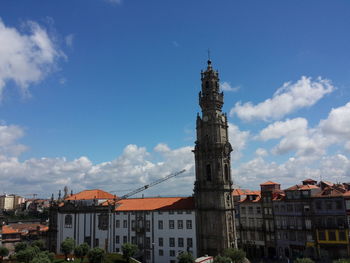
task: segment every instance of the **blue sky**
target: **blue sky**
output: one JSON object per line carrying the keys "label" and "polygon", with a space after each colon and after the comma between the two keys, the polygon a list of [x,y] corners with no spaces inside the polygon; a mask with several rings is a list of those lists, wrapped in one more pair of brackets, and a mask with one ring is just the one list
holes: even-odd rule
{"label": "blue sky", "polygon": [[206,67],[207,51],[210,47],[214,67],[219,70],[225,101],[224,110],[229,114],[231,143],[236,150],[232,157],[232,172],[236,185],[257,189],[259,184],[267,180],[275,180],[287,187],[307,177],[334,181],[349,181],[350,167],[350,104],[350,48],[350,2],[344,1],[177,1],[92,0],[88,1],[28,1],[6,0],[0,2],[0,77],[1,99],[0,148],[1,192],[37,193],[45,197],[67,185],[76,192],[86,188],[101,188],[109,191],[134,188],[185,167],[189,170],[182,178],[173,180],[145,193],[151,195],[191,194],[193,187],[193,155],[191,151],[195,137],[195,117],[199,110],[200,70]]}

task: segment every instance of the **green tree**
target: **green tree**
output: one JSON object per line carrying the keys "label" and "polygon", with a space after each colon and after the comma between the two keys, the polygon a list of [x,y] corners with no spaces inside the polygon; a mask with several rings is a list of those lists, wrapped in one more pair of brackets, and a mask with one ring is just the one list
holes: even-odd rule
{"label": "green tree", "polygon": [[8,256],[9,252],[9,250],[5,247],[1,246],[0,249],[0,262],[2,262],[4,257]]}
{"label": "green tree", "polygon": [[334,263],[350,263],[350,259],[339,259],[334,261],[332,262]]}
{"label": "green tree", "polygon": [[293,262],[298,263],[314,263],[314,261],[312,259],[308,258],[298,258]]}
{"label": "green tree", "polygon": [[74,253],[74,254],[76,257],[81,259],[81,263],[82,262],[84,258],[87,254],[88,253],[90,248],[88,244],[86,243],[84,243],[80,245],[76,247],[75,246]]}
{"label": "green tree", "polygon": [[230,248],[229,248],[224,251],[224,256],[230,258],[232,261],[232,263],[243,263],[245,261],[246,255],[244,251],[240,249]]}
{"label": "green tree", "polygon": [[19,242],[21,243],[17,243],[15,246],[15,252],[17,253],[22,250],[26,249],[28,247],[27,243],[23,242]]}
{"label": "green tree", "polygon": [[35,247],[27,247],[26,249],[22,250],[15,254],[16,256],[17,261],[21,262],[28,263],[32,260],[40,253],[40,249],[38,247],[34,246]]}
{"label": "green tree", "polygon": [[45,244],[43,240],[36,240],[32,242],[31,245],[32,246],[36,246],[42,251],[46,250],[45,249]]}
{"label": "green tree", "polygon": [[193,257],[191,253],[186,252],[182,252],[184,253],[179,254],[177,258],[178,259],[178,263],[193,263],[195,262]]}
{"label": "green tree", "polygon": [[103,249],[97,247],[90,250],[87,255],[90,263],[102,263],[103,259],[104,259],[105,253]]}
{"label": "green tree", "polygon": [[124,243],[122,246],[123,259],[124,257],[128,263],[130,262],[130,258],[135,255],[138,249],[136,245],[128,243]]}
{"label": "green tree", "polygon": [[53,258],[51,257],[50,253],[49,253],[46,251],[42,252],[41,252],[33,258],[30,262],[31,263],[49,263],[53,262]]}
{"label": "green tree", "polygon": [[214,259],[214,263],[231,263],[231,259],[228,257],[226,257],[218,255],[218,257],[217,255]]}
{"label": "green tree", "polygon": [[61,244],[61,248],[62,254],[63,252],[65,256],[65,260],[67,260],[69,254],[73,251],[75,244],[75,243],[74,239],[70,238],[66,238]]}

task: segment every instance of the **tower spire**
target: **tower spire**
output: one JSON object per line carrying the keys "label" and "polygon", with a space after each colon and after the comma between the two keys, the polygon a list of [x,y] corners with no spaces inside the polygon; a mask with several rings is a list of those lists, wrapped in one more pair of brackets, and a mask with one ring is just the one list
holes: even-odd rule
{"label": "tower spire", "polygon": [[201,114],[197,118],[197,138],[194,151],[196,166],[196,178],[194,191],[196,210],[198,255],[204,255],[206,254],[215,256],[221,253],[227,248],[236,246],[234,223],[234,212],[232,194],[232,184],[230,168],[230,155],[232,148],[228,140],[228,124],[226,114],[222,112],[223,100],[223,93],[219,89],[219,73],[211,68],[211,61],[209,58],[207,70],[201,73],[201,90],[199,94],[199,104],[201,108]]}

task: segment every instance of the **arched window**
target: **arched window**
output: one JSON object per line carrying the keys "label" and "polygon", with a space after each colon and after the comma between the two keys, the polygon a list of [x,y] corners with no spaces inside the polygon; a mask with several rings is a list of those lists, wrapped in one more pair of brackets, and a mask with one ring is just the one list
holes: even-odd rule
{"label": "arched window", "polygon": [[211,181],[212,180],[211,175],[211,166],[212,165],[208,164],[206,166],[206,175],[207,181]]}
{"label": "arched window", "polygon": [[65,224],[66,229],[67,228],[71,228],[72,226],[72,215],[68,214],[70,215],[66,215],[65,218],[65,222],[64,220]]}
{"label": "arched window", "polygon": [[224,170],[225,181],[228,181],[229,179],[229,171],[228,164],[226,164],[225,163]]}

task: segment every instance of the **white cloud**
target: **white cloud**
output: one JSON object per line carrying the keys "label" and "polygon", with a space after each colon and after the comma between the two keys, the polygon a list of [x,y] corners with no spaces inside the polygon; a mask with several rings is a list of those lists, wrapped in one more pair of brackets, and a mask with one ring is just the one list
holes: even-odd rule
{"label": "white cloud", "polygon": [[318,181],[321,179],[333,182],[346,182],[350,180],[349,173],[350,175],[350,160],[344,155],[337,154],[333,156],[327,156],[312,160],[301,157],[294,158],[289,158],[286,162],[279,164],[272,162],[268,162],[260,157],[258,157],[240,165],[240,166],[233,171],[235,183],[245,188],[254,189],[260,189],[260,184],[270,180],[281,184],[282,190],[298,183],[307,178],[312,178]]}
{"label": "white cloud", "polygon": [[319,125],[323,132],[324,133],[330,135],[335,136],[339,139],[349,140],[350,138],[350,103],[349,101],[346,105],[331,110],[329,114],[327,119],[323,120],[321,120]]}
{"label": "white cloud", "polygon": [[313,129],[308,127],[308,123],[306,119],[302,118],[296,118],[294,119],[288,119],[285,121],[278,121],[271,124],[264,128],[256,138],[265,141],[273,139],[281,139],[279,142],[271,151],[274,154],[279,154],[279,155],[288,153],[295,152],[297,156],[308,156],[308,158],[314,158],[317,156],[325,154],[326,148],[335,141],[331,138],[324,136],[320,130],[316,128]]}
{"label": "white cloud", "polygon": [[234,108],[231,109],[230,114],[232,116],[236,114],[239,118],[246,121],[261,120],[267,121],[279,119],[297,110],[305,107],[309,107],[313,105],[327,94],[332,92],[334,88],[330,81],[320,77],[313,81],[310,77],[303,77],[295,83],[288,82],[283,84],[283,86],[276,91],[273,97],[255,105],[251,102],[244,103],[238,102],[235,104]]}
{"label": "white cloud", "polygon": [[24,133],[23,129],[18,126],[12,125],[0,125],[0,154],[3,154],[13,156],[17,156],[19,155],[26,150],[25,146],[17,143],[17,140],[23,137]]}
{"label": "white cloud", "polygon": [[32,21],[28,21],[25,25],[28,30],[22,33],[15,28],[7,27],[0,18],[0,99],[2,98],[3,92],[7,82],[12,81],[20,88],[22,94],[27,95],[29,94],[28,87],[32,84],[38,83],[51,71],[55,68],[56,60],[60,57],[64,57],[64,54],[57,48],[45,29],[40,26],[36,23]]}
{"label": "white cloud", "polygon": [[228,123],[229,129],[228,127],[229,140],[233,148],[233,153],[232,151],[231,157],[233,160],[237,160],[241,158],[242,154],[242,151],[245,147],[248,139],[250,135],[250,131],[242,131],[235,125],[231,123]]}
{"label": "white cloud", "polygon": [[228,82],[223,82],[221,83],[220,84],[220,89],[221,91],[234,92],[238,91],[241,88],[238,86],[232,87],[230,83]]}
{"label": "white cloud", "polygon": [[306,132],[308,125],[308,123],[306,119],[302,118],[296,118],[291,120],[287,119],[287,120],[282,122],[282,121],[275,122],[269,125],[264,129],[259,133],[261,134],[257,137],[264,141],[272,139],[278,139],[283,136],[285,136],[289,134],[296,135],[304,135]]}
{"label": "white cloud", "polygon": [[263,157],[268,156],[268,152],[264,149],[262,148],[258,148],[255,152],[255,154],[259,157]]}
{"label": "white cloud", "polygon": [[65,37],[65,42],[68,47],[73,47],[74,35],[75,34],[70,34]]}

